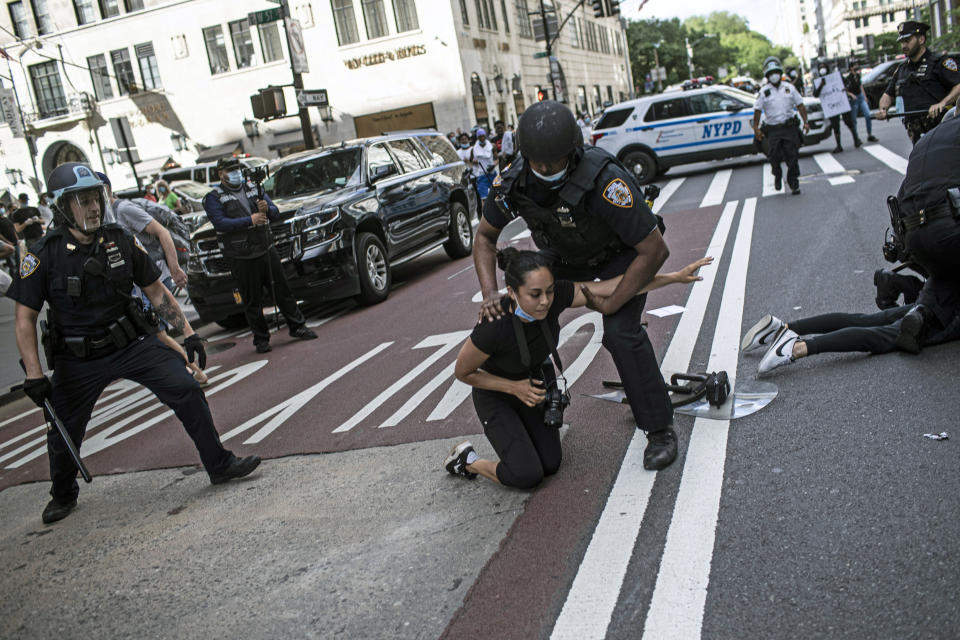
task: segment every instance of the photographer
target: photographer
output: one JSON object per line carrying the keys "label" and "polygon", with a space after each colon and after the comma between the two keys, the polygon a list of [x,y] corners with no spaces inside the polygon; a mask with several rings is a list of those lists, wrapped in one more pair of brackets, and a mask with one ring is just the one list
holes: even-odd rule
{"label": "photographer", "polygon": [[279,254],[273,244],[268,222],[281,219],[279,211],[259,185],[246,180],[238,160],[232,156],[218,160],[217,169],[221,181],[204,198],[203,205],[209,219],[215,229],[224,257],[230,260],[233,273],[237,279],[247,321],[252,332],[254,345],[258,354],[271,351],[269,329],[262,312],[264,287],[268,287],[278,308],[285,318],[291,337],[303,340],[316,339],[316,334],[305,326],[305,318],[299,309],[285,277]]}
{"label": "photographer", "polygon": [[[472,386],[474,405],[488,439],[500,457],[499,461],[479,459],[470,442],[457,444],[443,463],[449,473],[471,478],[478,474],[502,485],[525,489],[536,487],[545,476],[557,473],[561,460],[559,429],[562,423],[562,412],[568,401],[566,394],[560,392],[557,377],[563,377],[560,362],[550,363],[550,354],[556,359],[556,339],[559,334],[559,315],[564,309],[586,306],[595,308],[614,291],[622,276],[599,282],[581,283],[554,279],[549,259],[541,253],[507,248],[497,252],[497,265],[503,270],[508,294],[500,300],[502,315],[493,321],[480,321],[459,352],[455,367],[456,379]],[[700,280],[695,271],[711,262],[713,258],[704,258],[675,273],[657,274],[640,294],[673,283],[686,283]]]}

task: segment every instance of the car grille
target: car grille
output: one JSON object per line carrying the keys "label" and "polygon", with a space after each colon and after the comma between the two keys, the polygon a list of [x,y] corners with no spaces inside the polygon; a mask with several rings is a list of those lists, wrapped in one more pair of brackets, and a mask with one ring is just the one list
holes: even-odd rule
{"label": "car grille", "polygon": [[[223,257],[217,238],[209,238],[197,241],[197,251],[204,273],[211,277],[223,277],[231,274],[229,261]],[[272,225],[271,227],[274,243],[282,262],[288,261],[291,257],[294,244],[290,223],[286,222]]]}

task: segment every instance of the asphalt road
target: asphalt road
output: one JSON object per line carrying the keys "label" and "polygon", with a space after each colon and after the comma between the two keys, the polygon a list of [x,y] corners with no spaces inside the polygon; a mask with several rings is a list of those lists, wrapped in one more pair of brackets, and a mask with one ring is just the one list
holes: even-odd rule
{"label": "asphalt road", "polygon": [[[372,308],[343,305],[311,314],[319,340],[289,343],[282,329],[267,357],[254,354],[248,334],[204,328],[212,347],[208,398],[226,446],[269,458],[251,479],[213,489],[197,471],[197,457],[180,425],[143,391],[119,382],[99,402],[82,451],[96,480],[81,487],[80,508],[52,528],[40,524],[47,474],[39,414],[24,400],[0,408],[0,562],[9,576],[0,587],[0,636],[224,637],[537,638],[943,638],[960,636],[955,590],[960,573],[955,440],[931,441],[922,434],[952,430],[957,406],[953,379],[958,345],[929,348],[920,356],[822,355],[784,367],[765,378],[779,387],[779,396],[758,414],[731,421],[676,416],[682,454],[675,465],[655,475],[638,467],[644,439],[635,432],[627,406],[587,398],[617,373],[602,346],[600,318],[586,310],[565,313],[561,351],[576,398],[567,412],[562,470],[532,494],[450,477],[439,466],[448,448],[465,436],[491,455],[465,390],[451,378],[452,361],[476,316],[478,287],[470,259],[451,261],[438,251],[398,269],[390,299]],[[740,334],[766,312],[788,320],[829,311],[869,312],[875,309],[872,272],[885,265],[880,250],[887,217],[883,199],[898,186],[909,145],[901,126],[876,122],[880,144],[832,156],[818,156],[833,144],[803,150],[800,196],[766,195],[760,158],[674,168],[661,183],[671,270],[710,252],[718,258],[701,285],[667,288],[651,295],[646,310],[685,305],[684,314],[646,318],[664,370],[726,368],[740,385],[755,380],[758,356],[735,353]],[[513,225],[505,238],[525,247],[523,228]]]}

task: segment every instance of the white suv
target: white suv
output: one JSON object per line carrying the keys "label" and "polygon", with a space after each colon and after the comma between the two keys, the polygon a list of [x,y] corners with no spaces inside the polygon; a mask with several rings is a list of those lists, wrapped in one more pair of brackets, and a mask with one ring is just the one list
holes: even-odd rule
{"label": "white suv", "polygon": [[[628,101],[609,107],[595,125],[591,138],[592,143],[614,155],[635,174],[642,185],[650,182],[673,166],[757,153],[752,128],[754,95],[728,86],[720,85],[688,91],[665,93]],[[809,97],[804,99],[811,130],[804,138],[804,145],[816,144],[831,134],[818,99]]]}

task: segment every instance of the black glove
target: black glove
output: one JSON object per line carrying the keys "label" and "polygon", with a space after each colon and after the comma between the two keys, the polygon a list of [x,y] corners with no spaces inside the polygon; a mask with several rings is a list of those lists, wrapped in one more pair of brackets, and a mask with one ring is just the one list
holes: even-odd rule
{"label": "black glove", "polygon": [[200,369],[205,369],[207,358],[202,338],[198,334],[193,334],[185,339],[183,345],[189,362],[193,364],[195,356]]}
{"label": "black glove", "polygon": [[24,393],[39,407],[43,408],[45,399],[49,399],[52,388],[51,382],[47,376],[42,376],[41,378],[27,379],[24,381],[23,388]]}

